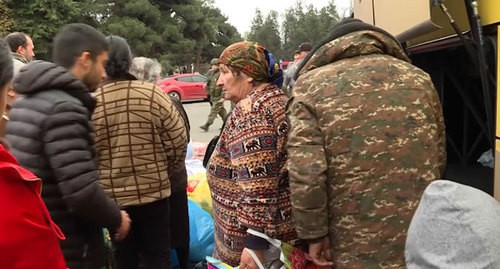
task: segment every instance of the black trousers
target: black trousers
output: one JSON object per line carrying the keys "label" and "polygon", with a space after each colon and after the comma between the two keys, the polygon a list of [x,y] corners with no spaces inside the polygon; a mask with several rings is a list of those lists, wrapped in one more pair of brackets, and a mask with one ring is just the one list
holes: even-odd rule
{"label": "black trousers", "polygon": [[170,259],[170,204],[169,199],[163,199],[146,205],[132,206],[125,208],[132,221],[131,229],[127,237],[122,242],[113,242],[116,265],[116,269],[139,269],[140,257],[145,269],[156,269],[171,268]]}
{"label": "black trousers", "polygon": [[179,265],[180,269],[188,269],[189,263],[189,243],[190,239],[189,234],[189,220],[188,209],[187,192],[185,190],[173,192],[169,198],[170,202],[171,215],[170,220],[171,244],[172,249],[175,249],[179,261]]}

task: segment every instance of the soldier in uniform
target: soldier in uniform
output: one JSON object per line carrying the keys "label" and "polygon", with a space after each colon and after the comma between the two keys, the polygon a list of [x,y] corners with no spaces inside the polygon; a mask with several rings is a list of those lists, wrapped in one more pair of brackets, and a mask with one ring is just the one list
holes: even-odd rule
{"label": "soldier in uniform", "polygon": [[287,147],[289,156],[288,163],[293,213],[299,238],[309,241],[309,253],[315,263],[320,266],[351,269],[362,268],[405,268],[404,252],[407,230],[422,193],[428,184],[441,176],[445,162],[445,128],[439,98],[428,74],[412,65],[398,41],[386,31],[355,19],[345,19],[335,26],[330,35],[316,46],[300,65],[294,90],[294,97],[290,100],[287,111],[291,124]]}
{"label": "soldier in uniform", "polygon": [[206,86],[208,91],[208,95],[210,99],[211,109],[206,123],[200,127],[203,131],[208,131],[210,125],[214,123],[214,121],[218,114],[224,122],[227,114],[226,110],[224,106],[224,100],[222,96],[222,88],[217,85],[217,81],[219,77],[220,73],[218,66],[219,62],[218,58],[211,59],[211,68],[207,74],[208,81]]}

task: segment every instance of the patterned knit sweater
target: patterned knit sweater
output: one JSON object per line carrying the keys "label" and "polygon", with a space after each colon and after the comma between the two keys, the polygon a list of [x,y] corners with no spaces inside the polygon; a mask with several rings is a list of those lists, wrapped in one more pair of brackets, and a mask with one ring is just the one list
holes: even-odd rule
{"label": "patterned knit sweater", "polygon": [[135,80],[108,82],[96,91],[97,106],[93,116],[96,138],[95,144],[99,157],[100,181],[105,191],[121,206],[126,206],[150,203],[170,196],[171,190],[169,175],[175,174],[179,170],[183,168],[187,145],[187,133],[184,122],[178,111],[173,105],[169,97],[153,84]]}
{"label": "patterned knit sweater", "polygon": [[291,218],[290,194],[286,160],[285,144],[289,126],[285,113],[287,98],[276,86],[269,86],[263,89],[255,90],[237,104],[228,120],[208,165],[207,175],[213,200],[213,215],[215,223],[215,237],[216,247],[214,256],[224,262],[234,266],[239,264],[241,253],[247,237],[246,229],[250,228],[261,231],[271,237],[290,242],[295,240],[296,236]]}

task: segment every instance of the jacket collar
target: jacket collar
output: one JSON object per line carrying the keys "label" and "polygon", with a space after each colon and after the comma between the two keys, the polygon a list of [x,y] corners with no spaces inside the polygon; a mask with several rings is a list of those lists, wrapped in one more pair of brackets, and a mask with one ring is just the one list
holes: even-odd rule
{"label": "jacket collar", "polygon": [[383,33],[371,30],[360,30],[337,38],[326,43],[313,52],[312,53],[314,54],[304,60],[308,60],[299,71],[299,76],[309,71],[341,60],[365,55],[374,54],[388,55],[410,63],[410,60],[399,44],[392,38]]}
{"label": "jacket collar", "polygon": [[11,54],[14,60],[17,60],[21,62],[26,64],[30,62],[22,55],[17,53],[11,52]]}

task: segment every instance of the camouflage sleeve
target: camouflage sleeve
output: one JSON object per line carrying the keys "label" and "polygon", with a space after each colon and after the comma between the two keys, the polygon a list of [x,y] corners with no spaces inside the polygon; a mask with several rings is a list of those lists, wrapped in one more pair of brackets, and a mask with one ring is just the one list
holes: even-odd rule
{"label": "camouflage sleeve", "polygon": [[221,99],[222,99],[222,88],[217,86],[217,81],[220,75],[220,73],[216,73],[218,74],[214,74],[214,75],[210,81],[211,81],[210,91],[210,95],[213,100],[217,101]]}
{"label": "camouflage sleeve", "polygon": [[207,94],[210,95],[210,92],[211,82],[213,74],[213,70],[209,70],[206,74],[205,76],[207,79],[207,81],[205,87]]}
{"label": "camouflage sleeve", "polygon": [[328,211],[327,188],[327,177],[326,173],[328,168],[323,143],[324,138],[319,127],[312,102],[308,102],[304,96],[298,96],[291,98],[287,112],[291,125],[291,130],[288,137],[287,149],[288,151],[288,167],[290,180],[291,198],[293,214],[297,233],[300,239],[316,239],[327,235],[328,231]]}
{"label": "camouflage sleeve", "polygon": [[[437,94],[432,94],[430,98],[432,103],[434,114],[435,119],[436,117],[437,127],[437,133],[438,137],[436,137],[437,145],[439,154],[440,154],[438,162],[439,161],[438,165],[440,165],[440,174],[443,175],[445,170],[446,162],[446,141],[445,128],[445,124],[442,111],[442,107],[441,103]],[[430,88],[435,92],[437,92],[429,76]]]}

